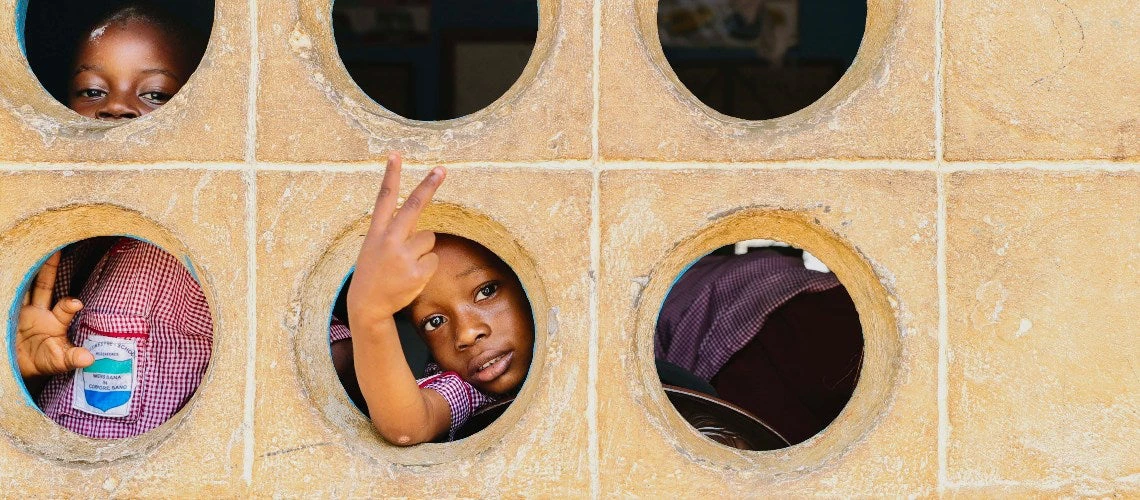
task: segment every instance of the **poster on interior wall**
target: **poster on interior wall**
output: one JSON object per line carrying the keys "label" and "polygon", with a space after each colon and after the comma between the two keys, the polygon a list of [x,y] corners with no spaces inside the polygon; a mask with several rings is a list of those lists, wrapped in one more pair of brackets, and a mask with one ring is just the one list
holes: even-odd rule
{"label": "poster on interior wall", "polygon": [[799,0],[660,0],[658,11],[658,23],[661,42],[664,47],[724,48],[753,48],[761,58],[778,63],[787,51],[798,42],[798,24]]}
{"label": "poster on interior wall", "polygon": [[334,19],[335,29],[345,29],[356,39],[370,41],[399,41],[428,39],[430,32],[431,8],[431,0],[337,0],[334,5]]}

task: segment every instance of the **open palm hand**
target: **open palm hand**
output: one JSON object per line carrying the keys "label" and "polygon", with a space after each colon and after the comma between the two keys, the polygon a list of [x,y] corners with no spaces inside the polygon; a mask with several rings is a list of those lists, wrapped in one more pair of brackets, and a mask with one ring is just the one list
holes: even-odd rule
{"label": "open palm hand", "polygon": [[21,374],[24,378],[57,374],[91,365],[95,359],[88,350],[72,345],[67,336],[68,329],[75,315],[83,306],[76,298],[63,298],[52,307],[51,301],[60,255],[57,251],[43,266],[38,273],[28,301],[19,312],[15,345],[16,360]]}

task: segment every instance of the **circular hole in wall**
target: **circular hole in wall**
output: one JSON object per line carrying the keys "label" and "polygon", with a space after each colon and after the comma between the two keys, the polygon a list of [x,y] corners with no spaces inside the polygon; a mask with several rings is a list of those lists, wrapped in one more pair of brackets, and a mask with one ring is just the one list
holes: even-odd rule
{"label": "circular hole in wall", "polygon": [[23,29],[25,53],[30,67],[45,89],[60,102],[83,116],[107,120],[136,118],[159,108],[178,92],[201,62],[213,23],[214,0],[120,0],[101,2],[74,0],[31,0],[27,2]]}
{"label": "circular hole in wall", "polygon": [[[506,410],[525,380],[530,368],[534,347],[534,322],[530,302],[518,276],[502,259],[479,243],[458,236],[438,233],[434,251],[439,257],[439,268],[417,298],[393,317],[403,357],[421,388],[434,390],[450,406],[452,426],[433,440],[440,442],[462,439],[484,429]],[[369,408],[355,369],[352,337],[347,302],[347,292],[353,278],[349,274],[333,306],[330,334],[332,358],[338,377],[353,403],[367,415]],[[373,404],[383,404],[384,393],[369,395]],[[391,366],[378,360],[370,366]]]}
{"label": "circular hole in wall", "polygon": [[[513,402],[497,411],[489,409],[483,414],[490,423],[484,430],[470,434],[458,433],[454,443],[427,443],[400,448],[389,445],[373,424],[354,404],[346,392],[351,391],[352,382],[342,384],[330,355],[330,325],[347,315],[347,307],[335,305],[346,284],[346,274],[351,274],[371,221],[370,217],[362,217],[347,227],[321,255],[312,271],[294,291],[293,300],[300,305],[299,329],[304,332],[293,338],[298,374],[308,399],[330,425],[345,437],[344,444],[365,456],[378,456],[392,462],[408,465],[428,465],[445,463],[477,454],[500,444],[519,431],[518,425],[523,416],[534,409],[530,404],[544,387],[532,381],[542,379],[546,348],[546,335],[533,335],[533,350],[526,383],[522,383]],[[552,308],[541,276],[530,254],[506,228],[488,216],[455,204],[435,202],[424,207],[418,222],[418,229],[459,236],[474,241],[500,258],[519,279],[532,312],[533,332],[551,332],[557,323],[551,323]]]}
{"label": "circular hole in wall", "polygon": [[659,0],[657,12],[657,27],[663,52],[677,79],[701,102],[724,115],[750,120],[764,120],[788,115],[806,107],[824,95],[837,83],[854,61],[863,37],[867,15],[867,0]]}
{"label": "circular hole in wall", "polygon": [[387,109],[403,117],[426,121],[446,120],[468,115],[486,107],[503,95],[521,76],[535,46],[538,29],[538,4],[533,0],[413,0],[391,1],[363,0],[336,0],[332,10],[334,35],[339,55],[349,74],[365,94]]}
{"label": "circular hole in wall", "polygon": [[190,265],[153,243],[126,236],[103,236],[79,240],[53,252],[28,273],[24,288],[18,291],[9,330],[14,367],[29,397],[47,417],[71,432],[95,439],[120,439],[141,435],[159,426],[178,413],[194,394],[212,357],[213,323],[208,302]]}
{"label": "circular hole in wall", "polygon": [[771,450],[797,444],[820,432],[836,418],[854,392],[862,365],[863,337],[858,313],[848,291],[821,261],[802,249],[772,240],[747,240],[719,248],[691,263],[672,285],[657,319],[654,346],[655,365],[668,397],[683,418],[706,437],[724,445],[747,450]]}

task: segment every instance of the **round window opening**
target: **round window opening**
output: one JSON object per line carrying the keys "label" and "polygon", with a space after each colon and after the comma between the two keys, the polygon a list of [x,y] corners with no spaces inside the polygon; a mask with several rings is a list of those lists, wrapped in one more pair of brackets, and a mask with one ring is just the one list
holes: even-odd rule
{"label": "round window opening", "polygon": [[771,450],[798,444],[819,433],[836,418],[852,396],[861,371],[864,342],[858,313],[848,292],[826,265],[805,251],[773,240],[748,240],[717,249],[694,262],[674,281],[659,313],[653,341],[657,372],[669,399],[681,416],[704,436],[723,445],[746,450]]}
{"label": "round window opening", "polygon": [[521,76],[534,48],[538,29],[538,4],[533,0],[397,0],[336,0],[332,10],[334,35],[340,57],[349,74],[363,92],[385,108],[403,117],[424,121],[448,120],[468,115],[486,107],[503,95]]}
{"label": "round window opening", "polygon": [[23,29],[25,54],[32,70],[43,86],[54,98],[82,116],[104,120],[122,120],[140,117],[166,104],[186,83],[201,61],[208,41],[214,14],[214,0],[121,0],[101,2],[74,0],[29,0],[27,4]]}
{"label": "round window opening", "polygon": [[725,115],[748,120],[764,120],[788,115],[806,107],[820,98],[834,86],[853,63],[863,37],[867,12],[867,0],[659,0],[657,22],[661,45],[666,59],[679,80],[702,103]]}
{"label": "round window opening", "polygon": [[125,236],[100,236],[72,243],[44,258],[44,262],[28,274],[31,278],[11,327],[13,358],[28,395],[46,416],[68,430],[90,438],[115,439],[132,437],[154,429],[178,413],[194,394],[212,357],[213,323],[207,299],[189,265],[152,243]]}
{"label": "round window opening", "polygon": [[[348,292],[353,278],[350,272],[333,306],[330,323],[330,350],[337,375],[353,403],[384,433],[384,427],[421,428],[417,437],[393,444],[406,445],[424,441],[445,442],[462,439],[481,431],[505,412],[521,388],[529,372],[534,350],[534,322],[530,302],[518,276],[503,260],[481,244],[459,236],[437,232],[434,252],[439,258],[438,268],[418,296],[391,318],[370,329],[349,323],[351,317],[369,317],[365,306],[357,312],[349,309]],[[410,390],[429,406],[437,405],[439,419],[422,418],[424,413],[393,410],[391,403]],[[388,349],[376,347],[364,352],[353,347],[353,326],[357,335],[369,334]],[[394,381],[383,385],[380,380]]]}

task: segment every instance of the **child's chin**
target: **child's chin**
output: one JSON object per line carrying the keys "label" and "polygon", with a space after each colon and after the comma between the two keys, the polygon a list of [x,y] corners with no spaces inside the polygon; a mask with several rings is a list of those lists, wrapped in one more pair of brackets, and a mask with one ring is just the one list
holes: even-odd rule
{"label": "child's chin", "polygon": [[483,392],[490,395],[500,396],[514,393],[522,383],[521,377],[511,373],[506,373],[489,383],[477,387]]}

